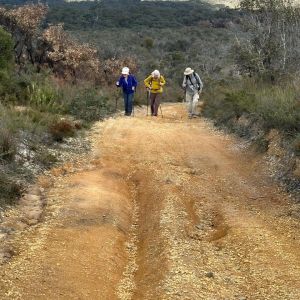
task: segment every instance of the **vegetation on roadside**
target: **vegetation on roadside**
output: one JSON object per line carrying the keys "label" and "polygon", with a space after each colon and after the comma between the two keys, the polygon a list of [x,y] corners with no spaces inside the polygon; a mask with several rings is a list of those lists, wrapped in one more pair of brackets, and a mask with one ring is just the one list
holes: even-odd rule
{"label": "vegetation on roadside", "polygon": [[241,28],[246,33],[242,36],[237,36],[231,48],[230,53],[235,63],[236,71],[235,76],[227,76],[220,80],[212,80],[206,87],[204,98],[205,102],[204,115],[214,120],[217,125],[227,128],[240,135],[251,139],[258,145],[260,150],[265,151],[270,150],[270,133],[276,131],[281,138],[276,143],[277,149],[286,149],[277,153],[276,160],[280,160],[278,177],[294,189],[299,189],[299,171],[300,165],[299,154],[300,108],[299,70],[300,64],[299,48],[300,44],[300,25],[299,21],[300,9],[287,0],[271,0],[265,1],[259,0],[251,1],[245,0],[240,2],[245,16],[241,21]]}
{"label": "vegetation on roadside", "polygon": [[[146,103],[146,95],[142,80],[154,69],[159,69],[168,81],[162,101],[180,101],[184,98],[181,86],[184,68],[191,66],[201,75],[205,85],[203,97],[205,103],[203,112],[204,116],[214,119],[217,125],[228,127],[243,136],[250,136],[254,129],[258,132],[256,139],[267,149],[266,134],[274,128],[286,135],[295,154],[299,156],[299,126],[300,122],[299,87],[300,44],[299,9],[291,6],[289,0],[269,0],[241,1],[241,9],[231,9],[220,6],[215,6],[199,1],[176,2],[124,0],[67,3],[61,0],[44,1],[30,1],[20,0],[10,1],[0,0],[4,7],[0,7],[0,54],[0,199],[9,199],[19,195],[25,182],[32,179],[35,173],[27,166],[35,164],[41,169],[50,167],[57,159],[50,148],[60,144],[65,140],[76,136],[79,130],[115,111],[121,102],[121,92],[113,86],[122,66],[128,65],[137,76],[140,82],[135,99],[135,105]],[[35,4],[13,7],[30,2]]]}
{"label": "vegetation on roadside", "polygon": [[[46,29],[40,34],[40,24],[45,14],[46,7],[40,4],[36,6],[31,4],[20,8],[6,9],[0,8],[0,19],[4,28],[0,28],[0,190],[0,207],[6,203],[11,204],[14,198],[19,197],[24,187],[40,172],[50,167],[59,159],[59,149],[63,149],[62,142],[71,137],[75,137],[82,127],[89,126],[92,121],[101,119],[114,110],[107,96],[108,92],[103,90],[101,86],[95,84],[94,78],[88,77],[90,70],[99,67],[91,64],[84,68],[80,67],[94,60],[96,51],[87,45],[83,45],[69,38],[62,28],[53,26]],[[78,68],[86,72],[77,75]],[[61,58],[59,63],[54,63],[57,57]],[[86,80],[78,79],[83,75]],[[46,56],[41,60],[41,54]],[[40,49],[46,52],[41,53]],[[62,45],[67,45],[63,49]],[[59,39],[58,34],[63,40]]]}

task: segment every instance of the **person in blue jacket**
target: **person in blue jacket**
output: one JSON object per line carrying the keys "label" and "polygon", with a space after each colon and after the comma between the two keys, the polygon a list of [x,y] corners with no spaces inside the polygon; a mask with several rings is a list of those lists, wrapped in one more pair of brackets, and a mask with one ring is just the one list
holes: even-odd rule
{"label": "person in blue jacket", "polygon": [[128,67],[124,67],[122,70],[122,75],[118,81],[116,82],[116,86],[118,87],[122,87],[123,91],[124,102],[125,112],[125,116],[129,116],[132,115],[134,94],[138,83],[136,79],[133,75],[130,74],[130,71]]}

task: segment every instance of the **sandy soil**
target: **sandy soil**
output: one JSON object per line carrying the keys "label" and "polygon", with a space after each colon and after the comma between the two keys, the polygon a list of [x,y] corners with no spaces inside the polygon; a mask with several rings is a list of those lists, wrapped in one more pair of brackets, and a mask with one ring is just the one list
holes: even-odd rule
{"label": "sandy soil", "polygon": [[260,300],[300,300],[300,221],[297,217],[299,206],[294,200],[282,191],[265,175],[264,168],[256,157],[238,148],[238,141],[217,131],[203,119],[188,120],[184,108],[179,104],[163,106],[164,118],[145,117],[145,110],[139,110],[134,118],[117,117],[96,124],[92,131],[93,149],[92,158],[82,162],[82,170],[56,177],[54,186],[48,189],[45,196],[47,201],[42,222],[33,226],[20,236],[16,245],[17,253],[10,261],[0,267],[0,299],[168,299],[243,300],[247,299]]}

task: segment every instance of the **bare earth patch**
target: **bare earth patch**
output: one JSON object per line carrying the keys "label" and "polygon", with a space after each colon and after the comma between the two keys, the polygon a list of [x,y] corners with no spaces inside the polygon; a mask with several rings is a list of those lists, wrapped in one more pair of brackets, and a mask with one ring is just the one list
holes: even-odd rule
{"label": "bare earth patch", "polygon": [[119,117],[96,123],[91,134],[93,152],[90,157],[80,163],[80,168],[70,171],[53,170],[52,177],[53,184],[48,186],[45,177],[38,183],[45,188],[42,198],[45,206],[38,223],[29,224],[14,242],[15,254],[0,267],[0,299],[192,299],[217,300],[221,299],[286,300],[300,300],[300,221],[298,217],[299,205],[267,178],[258,160],[235,146],[236,141],[214,130],[208,123],[201,119],[188,120],[184,108],[180,105],[164,105],[164,118],[145,117],[145,109],[138,110],[136,118]]}

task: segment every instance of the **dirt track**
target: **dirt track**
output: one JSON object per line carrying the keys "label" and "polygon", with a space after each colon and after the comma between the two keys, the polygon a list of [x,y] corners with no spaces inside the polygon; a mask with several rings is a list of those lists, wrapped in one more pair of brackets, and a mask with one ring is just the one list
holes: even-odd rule
{"label": "dirt track", "polygon": [[187,120],[181,104],[164,106],[165,119],[145,117],[145,111],[139,111],[134,119],[121,117],[96,124],[93,132],[94,150],[92,161],[83,162],[84,169],[58,178],[55,185],[47,191],[47,204],[43,222],[31,228],[19,241],[19,253],[7,264],[0,267],[0,299],[166,299],[195,299],[216,300],[227,299],[300,300],[300,220],[295,217],[292,210],[298,209],[296,203],[267,179],[256,160],[237,148],[234,140],[215,131],[202,119]]}

